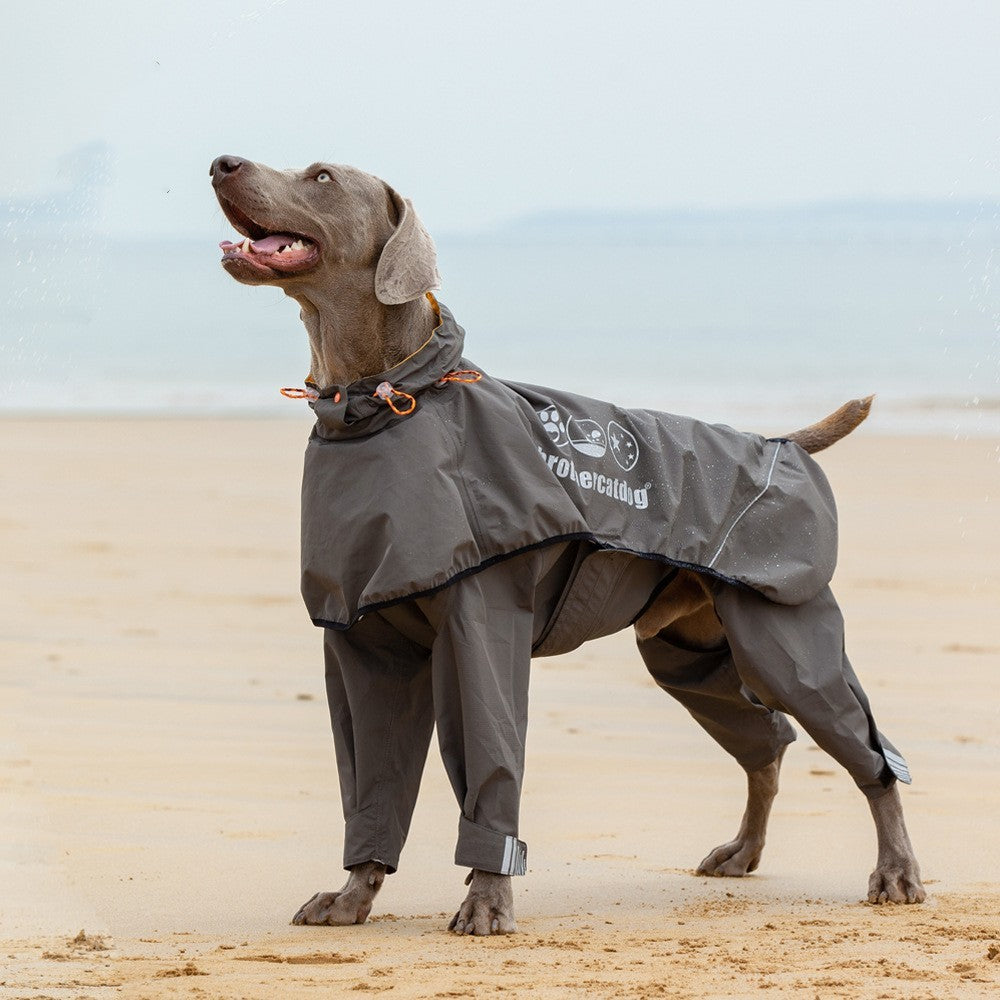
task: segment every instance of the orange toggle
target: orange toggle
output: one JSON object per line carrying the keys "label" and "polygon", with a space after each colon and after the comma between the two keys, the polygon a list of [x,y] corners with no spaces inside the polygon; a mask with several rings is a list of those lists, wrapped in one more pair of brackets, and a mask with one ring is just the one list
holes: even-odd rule
{"label": "orange toggle", "polygon": [[[382,399],[396,415],[404,416],[413,412],[416,407],[416,400],[414,396],[405,392],[395,389],[389,382],[385,381],[376,386],[373,396]],[[393,396],[408,400],[408,408],[400,409],[393,401]]]}

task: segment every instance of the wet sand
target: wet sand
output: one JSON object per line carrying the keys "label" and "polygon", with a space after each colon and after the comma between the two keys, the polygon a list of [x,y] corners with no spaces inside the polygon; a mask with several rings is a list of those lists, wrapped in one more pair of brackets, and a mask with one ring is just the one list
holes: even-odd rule
{"label": "wet sand", "polygon": [[529,843],[529,876],[515,883],[519,935],[482,941],[451,936],[442,929],[464,895],[463,872],[452,864],[458,812],[433,748],[401,870],[387,881],[367,926],[296,929],[288,919],[314,891],[339,887],[342,819],[323,686],[320,640],[297,596],[298,485],[308,417],[298,420],[0,420],[2,590],[0,632],[0,997],[290,997],[387,991],[393,997],[473,997],[502,990],[511,997],[984,997],[1000,986],[1000,884],[996,864],[1000,808],[1000,635],[995,620],[1000,601],[1000,444],[992,439],[881,437],[864,428],[821,458],[839,496],[842,557],[834,584],[848,620],[848,647],[882,727],[907,756],[916,781],[902,796],[930,897],[922,907],[873,907],[862,903],[876,848],[867,806],[848,778],[803,735],[789,750],[761,872],[742,880],[704,879],[691,874],[703,854],[735,833],[743,804],[743,774],[646,675],[628,633],[594,643],[571,655],[535,662],[521,835]]}

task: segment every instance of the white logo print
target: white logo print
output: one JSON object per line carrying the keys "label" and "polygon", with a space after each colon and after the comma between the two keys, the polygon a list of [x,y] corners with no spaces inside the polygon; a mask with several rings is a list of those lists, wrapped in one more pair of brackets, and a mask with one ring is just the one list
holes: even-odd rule
{"label": "white logo print", "polygon": [[[605,457],[610,446],[611,456],[622,471],[629,472],[636,466],[639,456],[639,443],[630,431],[615,420],[609,421],[606,429],[594,420],[570,416],[564,418],[556,406],[552,404],[536,412],[552,444],[563,451],[568,445],[581,454],[598,459]],[[641,510],[649,506],[649,483],[637,489],[622,479],[584,469],[577,470],[573,461],[568,458],[549,453],[540,445],[538,450],[547,465],[558,478],[571,480],[584,490],[606,495]]]}
{"label": "white logo print", "polygon": [[639,453],[638,443],[633,434],[613,419],[608,425],[608,435],[610,439],[612,454],[619,466],[625,471],[630,471],[637,464]]}
{"label": "white logo print", "polygon": [[555,405],[551,405],[537,412],[543,427],[557,447],[563,447],[568,441],[565,423]]}
{"label": "white logo print", "polygon": [[593,420],[570,417],[566,423],[566,431],[569,442],[575,450],[595,458],[603,457],[607,449],[607,437],[603,428]]}

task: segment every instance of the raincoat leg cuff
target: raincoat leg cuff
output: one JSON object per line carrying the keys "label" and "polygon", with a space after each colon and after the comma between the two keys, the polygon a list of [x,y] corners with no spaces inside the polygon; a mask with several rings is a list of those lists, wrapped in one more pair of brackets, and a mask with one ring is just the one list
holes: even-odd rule
{"label": "raincoat leg cuff", "polygon": [[344,845],[344,868],[349,869],[356,865],[374,861],[387,865],[387,874],[392,874],[397,870],[401,845],[392,845],[388,843],[384,831],[380,833],[376,819],[376,810],[368,809],[347,818],[346,823]]}
{"label": "raincoat leg cuff", "polygon": [[786,747],[797,740],[797,734],[794,728],[783,714],[776,711],[760,718],[766,721],[770,729],[770,739],[764,741],[758,740],[746,751],[735,752],[731,751],[739,764],[747,772],[757,771],[772,764]]}
{"label": "raincoat leg cuff", "polygon": [[896,783],[897,777],[886,763],[878,777],[873,780],[860,780],[855,777],[855,783],[859,789],[870,801],[881,797]]}
{"label": "raincoat leg cuff", "polygon": [[856,783],[862,792],[870,799],[880,798],[897,780],[905,784],[911,784],[912,778],[906,761],[897,749],[878,731],[877,736],[877,744],[874,749],[881,759],[881,769],[875,781],[863,781],[856,779]]}
{"label": "raincoat leg cuff", "polygon": [[886,767],[896,779],[905,784],[912,784],[912,778],[907,763],[901,754],[879,734],[881,744],[881,751],[885,761]]}
{"label": "raincoat leg cuff", "polygon": [[526,875],[527,845],[515,836],[498,833],[476,824],[462,816],[459,822],[458,844],[455,855],[455,863],[460,866],[503,875]]}

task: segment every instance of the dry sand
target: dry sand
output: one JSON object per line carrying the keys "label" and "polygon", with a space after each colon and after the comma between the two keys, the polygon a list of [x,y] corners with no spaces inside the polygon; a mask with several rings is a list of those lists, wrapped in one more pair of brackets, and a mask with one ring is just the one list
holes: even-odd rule
{"label": "dry sand", "polygon": [[515,884],[520,935],[481,940],[452,937],[442,929],[463,895],[462,872],[451,865],[458,811],[433,750],[401,871],[387,882],[369,925],[346,928],[294,928],[288,918],[313,891],[340,886],[341,815],[323,691],[319,632],[310,625],[297,597],[297,495],[307,416],[300,419],[183,421],[61,419],[0,422],[2,598],[0,615],[0,997],[290,997],[385,992],[392,997],[472,997],[502,991],[508,997],[986,997],[1000,985],[998,727],[1000,550],[998,442],[873,436],[865,428],[822,458],[842,503],[842,555],[835,585],[847,615],[849,647],[883,728],[908,755],[916,783],[902,794],[931,897],[924,906],[875,908],[861,903],[876,849],[867,807],[846,776],[803,737],[790,749],[761,872],[744,880],[698,879],[690,871],[708,849],[733,834],[742,808],[743,776],[646,674],[626,634],[562,658],[535,662],[522,835],[529,842],[530,875]]}

